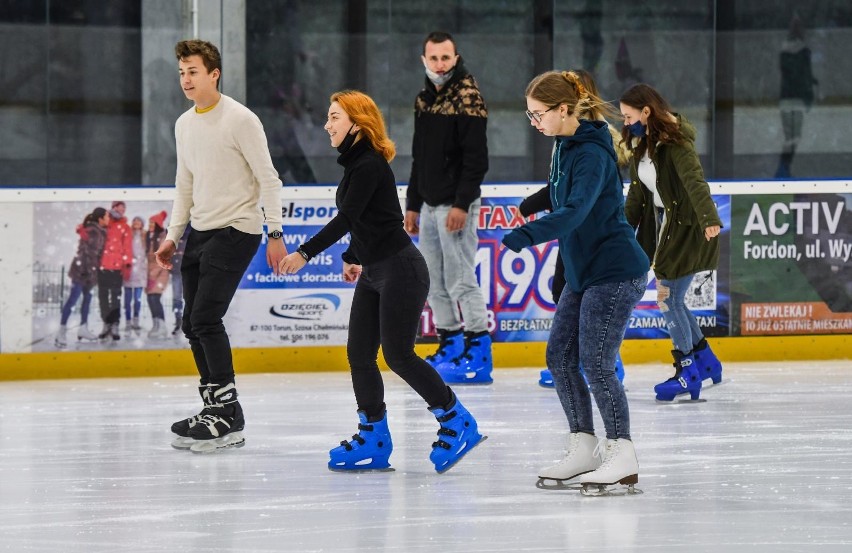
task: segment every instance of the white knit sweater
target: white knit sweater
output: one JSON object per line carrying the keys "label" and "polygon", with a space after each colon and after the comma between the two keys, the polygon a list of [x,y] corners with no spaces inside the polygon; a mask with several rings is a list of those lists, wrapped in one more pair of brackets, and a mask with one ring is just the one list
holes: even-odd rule
{"label": "white knit sweater", "polygon": [[216,106],[208,112],[197,114],[194,106],[180,116],[175,125],[177,153],[176,191],[167,238],[177,244],[187,224],[200,231],[212,230],[230,226],[248,234],[261,234],[265,211],[265,221],[269,230],[280,230],[282,224],[281,191],[282,184],[272,163],[262,124],[256,115],[243,105],[223,94]]}

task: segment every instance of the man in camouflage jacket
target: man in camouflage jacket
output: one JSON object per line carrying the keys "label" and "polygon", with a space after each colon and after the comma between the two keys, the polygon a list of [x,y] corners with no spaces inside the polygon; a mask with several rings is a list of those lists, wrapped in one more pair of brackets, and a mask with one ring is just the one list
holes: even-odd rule
{"label": "man in camouflage jacket", "polygon": [[491,346],[485,302],[475,276],[474,260],[478,245],[477,227],[481,202],[481,184],[488,168],[488,159],[486,135],[487,109],[474,78],[466,69],[449,33],[434,32],[425,39],[422,60],[426,70],[425,86],[415,100],[415,123],[412,149],[413,161],[406,203],[405,228],[411,235],[420,233],[419,246],[427,262],[430,278],[429,302],[441,342],[437,353],[427,358],[448,383],[491,383]]}

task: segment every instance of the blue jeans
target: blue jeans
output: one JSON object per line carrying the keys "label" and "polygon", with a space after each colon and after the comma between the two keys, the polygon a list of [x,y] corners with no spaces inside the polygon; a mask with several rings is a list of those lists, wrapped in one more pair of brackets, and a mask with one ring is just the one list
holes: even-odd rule
{"label": "blue jeans", "polygon": [[673,280],[657,280],[658,305],[666,323],[675,348],[685,354],[690,352],[704,337],[696,319],[685,303],[686,294],[692,289],[693,275],[689,275]]}
{"label": "blue jeans", "polygon": [[[557,393],[566,415],[572,433],[579,432],[594,434],[594,427],[590,391],[594,397],[604,423],[607,439],[630,439],[629,410],[624,390],[615,373],[615,362],[631,313],[643,295],[647,284],[647,274],[629,280],[592,286],[580,294],[566,288],[559,299],[546,351],[547,368],[552,372]],[[588,380],[588,387],[580,371],[581,364]]]}
{"label": "blue jeans", "polygon": [[478,246],[477,230],[481,201],[477,200],[470,205],[464,229],[451,233],[446,230],[446,222],[451,206],[443,205],[433,207],[423,203],[420,215],[420,227],[419,246],[427,265],[431,284],[427,299],[432,310],[436,328],[453,331],[461,329],[463,319],[466,331],[479,332],[488,330],[487,312],[484,298],[475,274],[475,257]]}
{"label": "blue jeans", "polygon": [[132,317],[139,318],[141,307],[141,299],[143,288],[141,287],[130,287],[124,286],[124,304],[125,318],[129,321]]}
{"label": "blue jeans", "polygon": [[81,284],[73,282],[67,299],[61,310],[61,325],[65,326],[70,316],[72,309],[82,294],[83,299],[81,307],[81,325],[86,327],[92,296],[92,286],[85,286]]}

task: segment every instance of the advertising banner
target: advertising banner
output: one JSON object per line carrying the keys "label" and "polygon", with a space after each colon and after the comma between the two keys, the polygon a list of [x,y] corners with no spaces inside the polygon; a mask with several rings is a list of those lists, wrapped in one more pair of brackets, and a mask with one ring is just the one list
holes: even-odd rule
{"label": "advertising banner", "polygon": [[[518,253],[501,247],[500,241],[507,230],[519,226],[524,222],[517,209],[523,198],[483,198],[479,229],[480,244],[477,256],[477,271],[481,288],[485,294],[494,342],[547,341],[555,307],[551,290],[558,247],[556,241],[525,249]],[[724,261],[717,271],[703,272],[695,276],[692,293],[687,296],[687,303],[696,315],[703,331],[709,336],[724,336],[728,334],[729,316],[729,303],[727,267]],[[668,338],[668,333],[664,319],[656,303],[656,279],[651,271],[648,290],[628,322],[627,338]],[[724,227],[720,236],[722,249],[721,260],[727,259],[730,219],[730,197],[726,195],[714,196]],[[424,323],[424,334],[430,335],[435,329]]]}
{"label": "advertising banner", "polygon": [[[233,343],[241,347],[257,347],[307,345],[342,345],[346,343],[354,285],[342,280],[343,263],[341,255],[349,246],[349,235],[345,235],[340,241],[310,260],[302,270],[295,274],[275,275],[267,264],[265,254],[265,238],[244,276],[225,322]],[[283,202],[283,238],[289,252],[293,252],[322,229],[338,213],[333,199],[301,199]]]}
{"label": "advertising banner", "polygon": [[[186,348],[186,340],[177,328],[183,305],[178,272],[148,274],[148,234],[152,218],[168,226],[171,206],[168,189],[112,189],[108,190],[38,190],[6,194],[7,238],[4,253],[3,339],[6,353]],[[719,270],[696,275],[687,301],[707,336],[845,334],[852,332],[852,199],[847,183],[788,183],[783,194],[774,183],[728,183],[714,186],[714,198],[723,222]],[[345,344],[354,285],[343,281],[341,253],[349,246],[347,235],[295,275],[275,275],[266,264],[264,243],[246,271],[225,321],[233,347],[338,346]],[[555,309],[551,292],[557,249],[555,241],[514,253],[501,246],[503,234],[525,222],[517,208],[524,196],[537,190],[537,184],[486,187],[478,222],[480,240],[475,269],[487,306],[490,330],[496,342],[546,341]],[[143,267],[143,281],[114,283],[111,294],[120,303],[120,336],[92,339],[104,330],[101,286],[75,286],[74,262],[85,239],[79,231],[85,216],[99,207],[110,210],[114,197],[124,200],[127,226],[138,218],[133,267]],[[283,203],[284,239],[291,252],[336,216],[332,188],[290,192]],[[656,302],[656,284],[651,273],[648,290],[628,322],[627,339],[669,337]],[[422,341],[435,341],[434,323],[428,304],[422,314],[420,332]],[[164,317],[158,327],[152,314],[161,309]]]}
{"label": "advertising banner", "polygon": [[[124,281],[117,291],[121,307],[120,338],[91,339],[104,329],[101,291],[96,287],[90,290],[85,325],[83,321],[85,293],[67,307],[75,283],[69,272],[84,238],[78,231],[85,215],[98,207],[110,208],[109,202],[45,202],[33,204],[35,244],[46,244],[34,249],[33,351],[120,349],[159,349],[187,347],[177,323],[182,312],[181,289],[177,271],[172,271],[157,290]],[[275,275],[266,262],[264,241],[242,280],[224,322],[234,347],[313,346],[345,345],[354,285],[343,281],[341,255],[350,242],[348,234],[294,275]],[[476,258],[476,273],[486,302],[490,329],[496,342],[547,340],[555,307],[551,290],[558,248],[555,241],[515,253],[501,246],[502,235],[525,222],[517,208],[523,197],[484,197],[478,221],[480,242]],[[727,267],[723,265],[719,270],[696,275],[692,292],[687,299],[707,336],[727,335],[729,304]],[[333,199],[302,199],[284,201],[284,241],[290,252],[309,239],[337,214]],[[628,323],[627,338],[661,338],[669,336],[656,303],[656,288],[652,272],[648,290]],[[134,262],[148,275],[150,241],[148,236],[149,218],[171,208],[170,201],[127,201],[125,215],[130,226],[135,218],[142,219],[144,229],[135,234],[140,243]],[[727,259],[730,197],[717,196],[716,200],[725,226],[722,236],[722,260]],[[428,304],[424,309],[420,331],[423,341],[435,340],[435,330]],[[162,307],[167,331],[158,331],[152,313]],[[60,327],[63,307],[68,311],[65,328]]]}
{"label": "advertising banner", "polygon": [[852,194],[802,193],[782,195],[733,195],[731,253],[731,288],[734,301],[732,333],[738,335],[827,334],[852,332]]}
{"label": "advertising banner", "polygon": [[[32,325],[31,351],[96,351],[106,349],[166,349],[187,347],[185,338],[177,325],[182,309],[182,289],[179,272],[159,270],[148,258],[152,218],[167,227],[171,201],[141,200],[124,202],[124,225],[130,236],[125,248],[114,248],[112,254],[122,268],[107,288],[99,278],[97,266],[90,266],[92,256],[103,261],[104,245],[97,241],[92,242],[83,220],[98,208],[109,211],[113,201],[41,202],[20,205],[21,209],[33,209],[32,316],[21,323]],[[119,305],[120,320],[117,338],[111,335],[98,338],[104,333],[107,305]],[[162,309],[163,317],[156,330],[152,310]]]}

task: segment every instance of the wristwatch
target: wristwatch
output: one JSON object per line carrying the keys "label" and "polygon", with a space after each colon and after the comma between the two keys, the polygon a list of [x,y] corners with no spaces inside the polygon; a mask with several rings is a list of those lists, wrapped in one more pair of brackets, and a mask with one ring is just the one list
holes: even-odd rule
{"label": "wristwatch", "polygon": [[275,230],[268,233],[268,238],[273,239],[279,239],[283,237],[283,232],[279,230]]}
{"label": "wristwatch", "polygon": [[298,252],[305,261],[310,261],[311,257],[305,250],[303,250],[301,246],[296,250]]}

